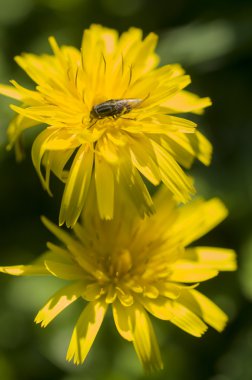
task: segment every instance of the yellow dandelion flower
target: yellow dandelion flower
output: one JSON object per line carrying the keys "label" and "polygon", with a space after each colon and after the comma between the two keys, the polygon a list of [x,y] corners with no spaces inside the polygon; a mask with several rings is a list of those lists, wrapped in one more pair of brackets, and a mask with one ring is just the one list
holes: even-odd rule
{"label": "yellow dandelion flower", "polygon": [[143,180],[143,176],[155,186],[162,182],[169,188],[178,202],[186,203],[194,192],[192,179],[183,172],[180,165],[189,168],[196,157],[205,164],[209,164],[211,153],[211,145],[201,133],[195,130],[196,123],[174,115],[189,112],[200,114],[211,103],[209,98],[201,98],[183,89],[190,83],[190,78],[179,65],[173,64],[157,68],[159,59],[155,51],[157,36],[151,33],[143,40],[141,29],[131,28],[119,37],[115,30],[93,24],[84,34],[80,51],[73,47],[67,46],[59,47],[53,37],[48,38],[54,55],[45,55],[23,54],[14,59],[36,84],[33,90],[26,89],[13,80],[12,86],[0,85],[0,93],[22,102],[21,106],[10,105],[17,114],[8,128],[9,143],[8,148],[15,147],[18,160],[22,157],[20,137],[25,130],[43,123],[46,127],[35,139],[32,149],[32,160],[45,189],[51,194],[49,183],[51,171],[65,184],[59,219],[59,225],[74,226],[85,204],[91,179],[95,177],[97,201],[101,218],[109,220],[113,218],[115,194],[122,185],[127,190],[127,196],[137,207],[142,217],[153,213],[153,202]]}
{"label": "yellow dandelion flower", "polygon": [[186,247],[206,233],[226,217],[227,211],[223,204],[216,198],[209,201],[197,200],[186,206],[176,208],[175,202],[162,190],[154,199],[158,213],[142,220],[137,213],[133,214],[123,202],[117,209],[114,220],[110,221],[100,220],[98,211],[94,212],[92,204],[86,209],[81,223],[76,223],[72,235],[64,231],[43,217],[43,222],[47,227],[63,244],[63,247],[48,242],[48,251],[37,260],[29,265],[22,265],[7,267],[0,267],[1,272],[17,276],[49,274],[71,282],[52,296],[36,316],[35,321],[45,327],[68,306],[80,297],[88,301],[74,328],[67,354],[67,360],[72,360],[77,364],[84,362],[103,321],[107,309],[111,304],[115,325],[120,335],[126,340],[132,343],[145,371],[153,371],[163,368],[159,347],[151,321],[150,315],[162,320],[167,320],[186,332],[196,337],[202,336],[209,325],[218,331],[222,331],[227,321],[227,317],[221,309],[196,289],[199,283],[215,277],[221,271],[232,271],[236,269],[235,254],[233,250],[213,247]]}

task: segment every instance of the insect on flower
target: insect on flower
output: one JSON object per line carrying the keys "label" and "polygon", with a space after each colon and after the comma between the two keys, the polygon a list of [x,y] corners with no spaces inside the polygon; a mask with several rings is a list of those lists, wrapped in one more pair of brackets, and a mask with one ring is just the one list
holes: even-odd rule
{"label": "insect on flower", "polygon": [[92,109],[90,114],[92,118],[99,119],[101,119],[107,117],[111,117],[116,118],[128,113],[134,108],[142,102],[142,99],[111,99],[109,100],[101,103],[94,106]]}
{"label": "insect on flower", "polygon": [[93,107],[90,114],[91,118],[91,120],[96,119],[102,119],[108,117],[112,117],[115,119],[120,117],[125,114],[129,113],[132,109],[136,107],[144,101],[147,97],[144,99],[137,99],[133,98],[129,99],[111,99],[93,106]]}

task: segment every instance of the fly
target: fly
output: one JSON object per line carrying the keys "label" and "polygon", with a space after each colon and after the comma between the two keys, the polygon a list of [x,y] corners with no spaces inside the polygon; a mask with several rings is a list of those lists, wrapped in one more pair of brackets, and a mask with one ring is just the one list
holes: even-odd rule
{"label": "fly", "polygon": [[118,118],[125,114],[129,113],[132,109],[136,107],[141,103],[144,101],[141,99],[136,99],[132,98],[130,99],[111,99],[107,101],[94,105],[90,113],[91,119],[102,119],[108,117]]}

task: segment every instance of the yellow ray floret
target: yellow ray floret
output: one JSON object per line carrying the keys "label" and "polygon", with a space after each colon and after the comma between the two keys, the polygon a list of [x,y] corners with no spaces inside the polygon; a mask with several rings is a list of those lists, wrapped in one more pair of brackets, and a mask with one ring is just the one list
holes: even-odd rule
{"label": "yellow ray floret", "polygon": [[204,295],[198,291],[199,283],[218,275],[220,271],[232,271],[236,269],[236,258],[233,250],[206,246],[195,247],[190,244],[214,227],[226,217],[227,211],[219,199],[213,199],[206,202],[201,199],[197,200],[186,206],[177,207],[175,201],[166,190],[161,190],[153,197],[157,211],[155,215],[142,220],[136,211],[122,201],[118,203],[113,221],[105,221],[100,218],[97,204],[89,202],[82,216],[82,223],[76,223],[71,234],[43,218],[44,225],[60,240],[62,247],[48,242],[48,251],[32,264],[9,267],[0,267],[1,272],[15,276],[28,275],[50,275],[70,282],[52,296],[36,316],[35,322],[45,327],[67,307],[80,298],[84,299],[87,303],[74,328],[67,354],[67,359],[79,364],[84,362],[99,330],[110,304],[116,328],[122,337],[133,344],[138,357],[146,372],[156,371],[163,368],[158,342],[149,316],[168,321],[193,336],[200,337],[205,333],[209,325],[219,332],[223,330],[227,322],[227,316],[221,309]]}
{"label": "yellow ray floret", "polygon": [[178,64],[172,64],[157,68],[160,59],[155,52],[157,37],[153,32],[143,38],[141,29],[131,28],[120,36],[116,31],[97,25],[93,25],[84,32],[80,50],[70,46],[59,46],[53,37],[48,38],[53,54],[39,55],[24,53],[14,59],[17,63],[35,83],[33,89],[26,89],[12,79],[11,86],[0,84],[0,94],[21,102],[10,106],[16,114],[8,129],[9,149],[14,146],[18,160],[24,156],[20,139],[23,132],[40,124],[44,125],[44,129],[36,138],[32,147],[32,160],[44,188],[51,194],[50,185],[50,176],[51,172],[63,182],[65,187],[61,205],[59,221],[60,225],[74,226],[87,202],[90,184],[94,177],[96,186],[96,200],[101,218],[108,220],[113,219],[116,194],[123,188],[129,201],[136,205],[141,217],[152,214],[155,210],[152,199],[144,183],[145,178],[155,186],[163,182],[173,194],[176,201],[186,203],[195,191],[192,180],[180,167],[189,168],[196,158],[206,165],[210,163],[212,148],[210,143],[196,128],[196,124],[178,115],[190,112],[201,114],[211,103],[209,98],[201,98],[183,89],[190,84],[190,78]]}

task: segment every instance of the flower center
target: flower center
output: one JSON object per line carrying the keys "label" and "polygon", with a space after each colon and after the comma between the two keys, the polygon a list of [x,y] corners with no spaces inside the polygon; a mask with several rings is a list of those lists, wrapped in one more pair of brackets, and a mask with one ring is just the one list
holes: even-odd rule
{"label": "flower center", "polygon": [[132,267],[132,259],[129,250],[125,249],[122,249],[114,255],[109,257],[111,258],[110,259],[108,263],[107,271],[109,275],[110,278],[115,282],[116,282],[121,279],[128,274]]}
{"label": "flower center", "polygon": [[162,253],[163,240],[159,238],[152,240],[147,233],[148,241],[142,244],[143,238],[142,234],[139,236],[131,235],[128,245],[127,242],[122,249],[118,243],[108,244],[106,251],[96,250],[93,245],[94,257],[95,261],[93,264],[93,268],[90,272],[93,278],[85,293],[86,298],[91,299],[96,299],[100,297],[105,297],[107,303],[113,303],[117,298],[124,306],[129,306],[133,304],[135,297],[143,296],[150,298],[154,298],[158,297],[160,289],[160,285],[169,275],[169,270],[166,259],[167,253],[165,251],[165,257]]}

